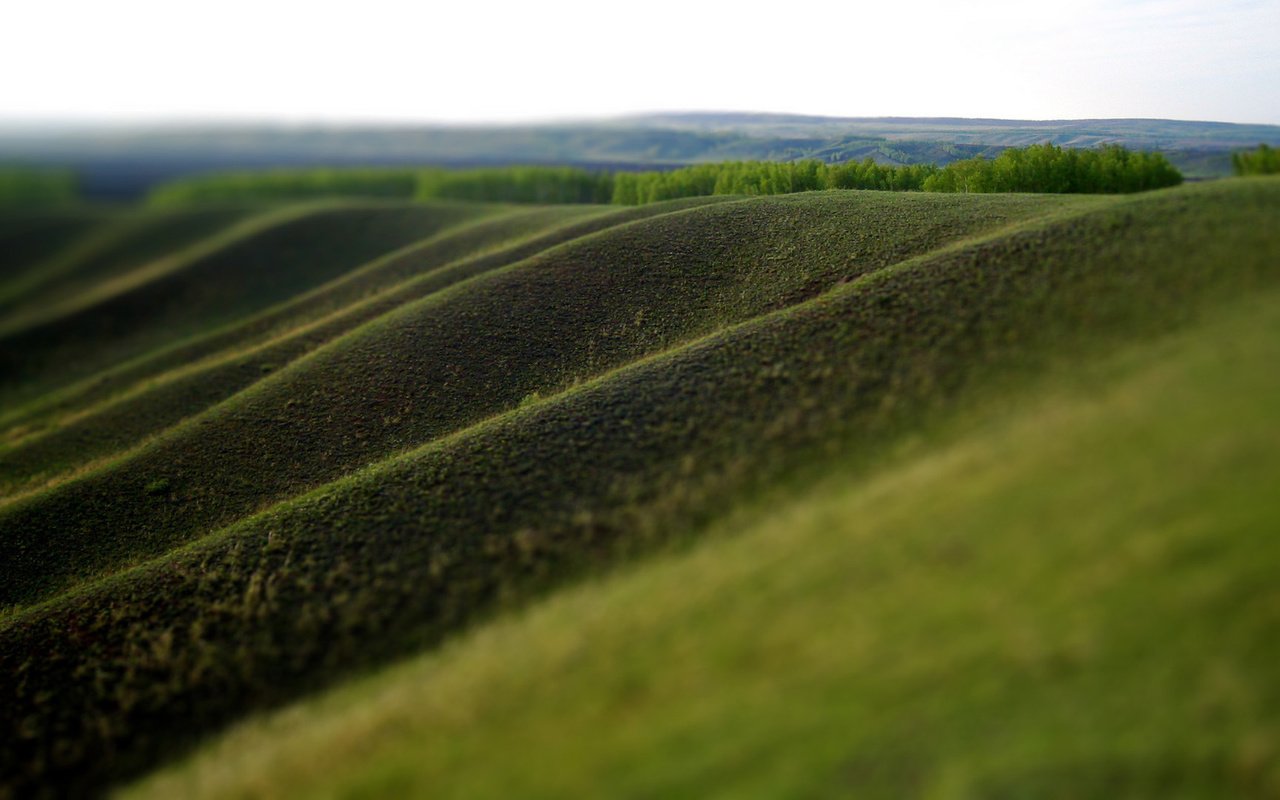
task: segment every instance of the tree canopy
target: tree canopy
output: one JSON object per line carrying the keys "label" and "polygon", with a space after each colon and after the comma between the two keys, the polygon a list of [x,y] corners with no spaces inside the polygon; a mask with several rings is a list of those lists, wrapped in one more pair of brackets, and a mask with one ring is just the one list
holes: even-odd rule
{"label": "tree canopy", "polygon": [[1235,174],[1240,176],[1255,175],[1280,174],[1280,149],[1272,148],[1265,143],[1259,145],[1258,149],[1251,151],[1240,151],[1232,154],[1232,162]]}
{"label": "tree canopy", "polygon": [[79,196],[77,180],[73,172],[69,170],[0,165],[0,207],[9,208],[21,207],[26,208],[65,205],[75,202]]}
{"label": "tree canopy", "polygon": [[[994,159],[974,158],[956,161],[941,167],[930,164],[884,165],[867,158],[859,162],[827,163],[815,160],[789,161],[743,161],[701,164],[666,170],[608,172],[574,167],[520,166],[467,169],[422,168],[358,169],[303,169],[232,173],[182,179],[157,188],[148,199],[154,204],[260,199],[275,200],[322,196],[374,196],[512,203],[605,203],[636,205],[687,197],[715,195],[770,195],[829,189],[955,192],[1124,193],[1177,185],[1183,178],[1163,155],[1111,146],[1094,149],[1073,149],[1041,144],[1005,150]],[[1262,156],[1248,155],[1250,166]]]}

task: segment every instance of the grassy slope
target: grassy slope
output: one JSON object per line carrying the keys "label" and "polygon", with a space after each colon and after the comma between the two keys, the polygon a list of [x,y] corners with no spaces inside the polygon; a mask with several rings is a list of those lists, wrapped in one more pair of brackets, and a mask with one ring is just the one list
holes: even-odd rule
{"label": "grassy slope", "polygon": [[210,208],[164,213],[146,212],[123,216],[85,236],[66,236],[74,244],[53,261],[25,273],[21,280],[6,281],[0,289],[0,336],[60,315],[64,309],[77,306],[77,296],[90,291],[98,285],[214,234],[247,215],[246,210],[234,208]]}
{"label": "grassy slope", "polygon": [[[93,782],[135,771],[172,747],[194,718],[211,727],[254,705],[276,702],[356,668],[431,641],[505,602],[516,602],[580,569],[689,528],[777,474],[839,454],[863,464],[976,388],[1032,374],[1052,358],[1082,358],[1107,343],[1184,324],[1213,302],[1273,284],[1280,247],[1271,226],[1280,205],[1280,183],[1242,180],[1113,202],[923,256],[846,284],[812,301],[749,321],[465,430],[244,521],[229,530],[132,570],[11,615],[0,632],[1,691],[16,713],[8,772],[33,779]],[[822,206],[833,196],[785,200]],[[49,772],[55,764],[74,765],[76,771]]]}
{"label": "grassy slope", "polygon": [[816,797],[1274,797],[1280,795],[1279,661],[1280,571],[1279,416],[1280,295],[1273,291],[1187,332],[1057,378],[1025,400],[973,410],[951,426],[949,441],[900,454],[869,479],[837,458],[826,476],[732,515],[701,546],[579,588],[383,674],[243,727],[129,797]]}
{"label": "grassy slope", "polygon": [[243,322],[157,354],[92,382],[97,392],[127,372],[133,375],[206,352],[213,354],[194,364],[185,364],[142,381],[132,390],[105,402],[69,412],[65,404],[56,405],[66,416],[33,433],[30,419],[10,429],[10,447],[0,447],[0,496],[9,501],[95,466],[110,453],[123,450],[229,396],[336,337],[403,304],[443,290],[452,284],[523,260],[562,243],[618,225],[716,201],[697,199],[622,210],[587,207],[555,207],[497,215],[441,234],[380,259],[333,282]]}
{"label": "grassy slope", "polygon": [[[723,197],[663,203],[652,208],[623,210],[595,207],[513,208],[502,214],[491,210],[479,220],[384,255],[328,283],[236,323],[158,349],[0,415],[10,440],[53,425],[148,383],[197,363],[224,358],[321,322],[339,333],[412,299],[416,299],[454,281],[518,261],[556,245],[619,224],[674,210],[723,201]],[[446,275],[442,269],[436,276],[416,283],[412,280],[445,264],[471,256],[471,261],[454,265]]]}
{"label": "grassy slope", "polygon": [[[83,408],[57,405],[62,418],[44,421],[45,428],[33,431],[30,419],[10,429],[11,446],[0,451],[0,493],[18,491],[33,483],[82,466],[115,450],[124,449],[238,391],[329,340],[408,301],[438,291],[456,281],[521,258],[531,246],[549,246],[562,238],[620,216],[579,208],[550,209],[494,215],[457,227],[396,251],[312,291],[244,321],[145,358],[127,368],[136,384],[109,400],[95,404],[83,392],[76,396]],[[108,383],[124,384],[119,369],[108,380],[98,379],[93,386],[100,393]]]}
{"label": "grassy slope", "polygon": [[0,601],[25,602],[47,596],[72,581],[166,549],[268,505],[342,476],[356,468],[482,420],[536,393],[547,393],[731,323],[814,296],[838,283],[1012,220],[1085,202],[1050,198],[995,197],[958,202],[928,197],[835,194],[710,205],[589,236],[406,305],[307,356],[120,461],[0,510],[0,546],[9,566],[0,580]]}
{"label": "grassy slope", "polygon": [[0,399],[8,403],[28,399],[157,346],[257,311],[334,277],[383,252],[429,235],[432,231],[472,216],[477,211],[453,205],[419,206],[362,204],[305,208],[247,222],[241,235],[234,227],[228,234],[230,241],[209,243],[144,267],[131,274],[104,283],[90,303],[63,316],[0,337]]}
{"label": "grassy slope", "polygon": [[89,210],[52,211],[5,214],[0,221],[0,298],[6,297],[12,292],[20,291],[22,285],[68,248],[70,243],[90,233],[99,226],[109,223],[113,216],[108,212]]}

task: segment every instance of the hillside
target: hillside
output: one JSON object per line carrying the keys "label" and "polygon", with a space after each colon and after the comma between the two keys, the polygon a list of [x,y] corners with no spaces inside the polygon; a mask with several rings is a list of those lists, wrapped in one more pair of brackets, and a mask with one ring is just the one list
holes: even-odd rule
{"label": "hillside", "polygon": [[1274,797],[1280,790],[1275,714],[1276,539],[1280,508],[1273,489],[1280,465],[1276,411],[1280,294],[1274,292],[1156,345],[1129,348],[1065,382],[1051,382],[1018,401],[968,412],[936,435],[943,443],[909,449],[879,467],[874,477],[838,459],[808,485],[790,486],[712,526],[703,545],[574,590],[409,662],[280,713],[253,720],[125,796],[150,798],[255,796],[626,797],[962,796],[967,797]]}
{"label": "hillside", "polygon": [[[299,714],[320,714],[315,736],[289,736],[283,790],[307,791],[288,765],[337,746],[322,736],[353,725],[349,692],[396,692],[403,675],[432,669],[463,719],[502,719],[513,672],[483,648],[521,647],[535,681],[539,670],[555,671],[561,639],[547,627],[581,613],[618,633],[602,636],[603,659],[643,646],[657,664],[743,651],[757,634],[795,656],[816,677],[793,712],[796,736],[844,723],[822,712],[843,679],[861,681],[862,657],[945,666],[953,647],[965,651],[955,617],[920,618],[914,637],[891,652],[781,646],[787,636],[828,641],[836,619],[804,609],[864,602],[836,578],[837,565],[891,578],[866,625],[889,632],[895,613],[916,620],[912,586],[933,579],[899,568],[907,556],[876,541],[917,541],[927,552],[934,520],[970,515],[997,550],[962,565],[1008,576],[992,593],[1034,585],[1036,571],[1000,570],[1024,561],[1049,571],[1054,553],[1030,546],[1042,514],[1058,521],[1062,549],[1096,570],[1102,541],[1142,504],[1127,492],[1099,493],[1096,523],[1049,513],[1079,497],[1049,492],[1057,476],[1107,474],[1151,483],[1152,509],[1181,492],[1149,475],[1175,430],[1249,479],[1227,471],[1203,488],[1235,487],[1227,500],[1206,501],[1200,527],[1151,520],[1149,537],[1204,536],[1277,519],[1264,498],[1276,465],[1254,451],[1275,437],[1263,366],[1273,354],[1265,332],[1275,319],[1280,181],[1243,179],[1122,197],[831,192],[740,199],[721,196],[628,208],[333,203],[94,220],[69,247],[22,246],[28,287],[0,330],[0,703],[12,710],[4,724],[6,790],[91,790],[144,772],[253,709],[267,709],[427,647],[579,577],[625,569]],[[703,674],[674,671],[669,689],[638,687],[626,712],[654,721],[621,729],[644,739],[599,738],[598,750],[576,755],[553,745],[587,735],[591,716],[538,717],[540,705],[527,706],[522,731],[554,729],[543,757],[596,765],[547,793],[629,785],[631,792],[701,794],[782,733],[732,716],[735,700],[774,671],[773,655],[752,654],[700,722],[667,716]],[[369,768],[342,765],[352,792],[456,784],[459,797],[532,788],[518,758],[485,789],[465,748],[504,747],[500,723],[479,725],[437,762],[418,766],[405,743],[449,736],[448,723],[377,741]],[[1236,586],[1244,633],[1215,638],[1249,705],[1275,710],[1271,687],[1255,676],[1248,632],[1265,623],[1266,590],[1234,581],[1276,554],[1223,552],[1213,578]],[[708,762],[672,761],[670,773],[630,774],[617,758],[632,744],[661,761],[661,752],[705,753]],[[1140,601],[1103,596],[1072,618],[1085,630]],[[1135,677],[1133,658],[1085,675],[1118,697]],[[989,791],[1019,795],[1067,764],[1030,758],[1018,764],[1040,771]],[[780,601],[735,611],[745,581],[775,581]],[[578,703],[637,677],[606,671],[583,677]],[[950,697],[940,717],[960,727],[992,708]],[[1144,419],[1145,435],[1125,424],[1135,404],[1166,395],[1180,399]],[[1252,716],[1223,729],[1214,747],[1252,747]],[[937,756],[988,769],[987,755],[936,741]],[[1038,698],[1022,724],[1030,737],[1051,729]],[[237,759],[262,751],[252,727],[229,744]],[[36,220],[6,221],[0,231],[38,243]],[[1168,644],[1174,672],[1201,675],[1182,645]],[[1141,565],[1152,587],[1172,579],[1159,561]],[[411,707],[369,705],[370,726]],[[852,759],[873,757],[852,740],[829,743]],[[874,772],[867,785],[889,794],[899,778]],[[1212,789],[1219,751],[1195,775]],[[1254,442],[1247,458],[1212,443]],[[900,738],[931,716],[903,716]],[[1116,441],[1101,462],[1087,442]],[[715,631],[705,651],[680,642]],[[1203,410],[1221,402],[1235,411],[1215,420]],[[1192,734],[1160,752],[1201,746]],[[1045,588],[1045,613],[1065,613]],[[1061,430],[1061,450],[1037,445]],[[938,505],[909,503],[917,489]]]}

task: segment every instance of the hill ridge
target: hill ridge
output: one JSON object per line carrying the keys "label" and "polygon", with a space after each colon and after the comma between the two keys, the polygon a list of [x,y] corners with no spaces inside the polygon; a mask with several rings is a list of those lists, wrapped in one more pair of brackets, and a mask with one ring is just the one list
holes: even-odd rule
{"label": "hill ridge", "polygon": [[[69,386],[48,393],[16,409],[0,414],[0,425],[13,426],[74,407],[88,397],[90,401],[102,398],[108,387],[121,380],[137,383],[147,380],[154,372],[216,354],[229,336],[233,340],[242,335],[258,336],[250,329],[293,307],[293,301],[286,301],[261,312],[204,334],[199,334],[109,368]],[[579,230],[591,230],[596,223],[610,218],[622,221],[652,216],[675,209],[719,202],[727,198],[700,198],[628,210],[593,207],[529,209],[525,208],[511,209],[525,219],[543,214],[583,214],[587,219],[577,224],[567,224],[547,234],[547,238],[512,244],[508,252],[531,254],[548,243]],[[385,259],[385,255],[359,267],[368,267]],[[484,224],[493,225],[503,220],[491,217]],[[497,254],[483,254],[476,258],[493,259]],[[310,291],[299,300],[313,296]],[[316,287],[317,293],[325,287]],[[459,235],[468,232],[460,229]]]}
{"label": "hill ridge", "polygon": [[[939,234],[951,239],[951,225],[980,226],[984,219],[957,203],[920,199],[907,203],[949,212],[922,226],[903,218],[875,235],[890,249],[869,251],[850,263],[830,251],[834,220],[818,215],[813,202],[772,198],[744,203],[727,203],[625,226],[610,235],[594,234],[565,245],[577,260],[545,254],[445,289],[362,325],[236,395],[235,404],[222,403],[168,433],[131,458],[0,509],[1,544],[20,547],[5,578],[9,592],[16,574],[29,574],[38,562],[45,578],[84,568],[85,547],[112,548],[108,541],[73,532],[108,526],[117,538],[138,543],[192,535],[195,525],[209,526],[208,512],[225,522],[304,487],[481,418],[532,391],[544,392],[578,374],[583,377],[741,318],[813,295],[840,278],[901,260],[916,237],[916,252],[928,252]],[[682,219],[704,231],[711,219],[752,230],[760,213],[782,221],[782,212],[799,214],[794,222],[759,232],[791,254],[777,267],[754,256],[728,272],[742,243],[724,234],[712,259],[716,270],[690,266],[679,252],[663,255],[675,272],[657,277],[645,248],[669,235],[670,226]],[[619,301],[624,287],[635,286],[651,310],[671,309],[659,329],[626,323],[632,312],[598,306],[583,280],[601,245],[628,256],[631,277],[614,292]],[[481,348],[497,359],[459,372],[460,348],[470,348],[468,321],[499,306],[529,310],[506,321],[493,320]],[[788,225],[812,226],[821,219],[823,237],[813,238],[808,256],[826,253],[830,264],[811,278],[791,268],[796,246]],[[317,367],[351,376],[353,368],[367,372],[371,395],[331,390],[328,372],[317,373]],[[158,479],[182,493],[169,501],[132,505],[126,498]],[[593,313],[605,327],[596,339],[571,341],[552,331],[587,327]],[[417,375],[401,355],[424,337],[433,343]],[[825,204],[895,208],[899,202],[868,194],[855,203],[827,194]],[[619,282],[624,262],[615,257],[608,271],[595,268],[593,280],[602,287]],[[769,283],[746,279],[756,274],[797,295],[790,301],[772,294]],[[59,553],[57,564],[17,543],[42,539],[44,554]],[[225,437],[260,431],[250,449]],[[1021,212],[1061,206],[1057,198],[1043,198]],[[987,208],[1014,208],[1009,200],[996,198]],[[734,291],[723,303],[708,292]],[[433,387],[440,399],[422,395],[421,386]],[[558,297],[560,305],[544,306],[546,297]],[[207,454],[198,442],[216,442]],[[300,424],[306,432],[282,434]],[[343,418],[341,428],[328,421]]]}
{"label": "hill ridge", "polygon": [[[528,413],[544,404],[560,402],[576,392],[589,390],[628,373],[713,343],[773,317],[781,319],[791,313],[802,313],[805,306],[831,300],[846,292],[857,291],[901,269],[909,269],[921,263],[996,241],[1018,231],[1032,230],[1087,212],[1088,208],[1065,210],[1032,219],[1014,222],[1003,228],[948,243],[938,248],[886,266],[831,287],[812,298],[730,323],[665,349],[648,353],[577,382],[560,387],[548,394],[536,394],[515,406],[503,408],[466,426],[367,463],[348,474],[295,495],[286,496],[200,537],[181,544],[175,550],[155,555],[140,564],[126,567],[131,570],[168,558],[177,550],[194,547],[286,506],[320,496],[350,481],[364,480],[381,470],[466,437],[475,435],[516,415]],[[178,422],[171,428],[131,449],[111,456],[108,463],[122,461],[169,435],[180,436],[178,429],[199,425],[199,419],[207,413],[216,413],[217,405]],[[42,490],[37,489],[11,498],[0,499],[0,520],[6,507]],[[288,368],[305,369],[302,356],[297,364],[291,363]],[[120,573],[111,571],[100,578],[106,580]],[[458,283],[447,289],[464,288]],[[60,595],[53,595],[48,600],[56,600]]]}
{"label": "hill ridge", "polygon": [[[819,474],[834,456],[868,470],[931,423],[947,421],[957,402],[982,403],[1123,342],[1152,340],[1278,284],[1280,183],[1257,178],[1078,205],[1039,197],[906,200],[854,192],[743,200],[633,225],[446,295],[378,318],[320,359],[313,355],[247,390],[261,406],[218,404],[226,429],[197,424],[219,469],[234,476],[240,446],[268,454],[238,476],[254,483],[276,470],[313,470],[303,459],[337,459],[336,478],[253,509],[258,483],[244,484],[247,514],[227,513],[218,494],[191,494],[173,469],[193,448],[171,449],[75,501],[45,508],[74,530],[26,524],[6,508],[0,547],[29,561],[6,560],[6,586],[50,580],[40,558],[81,559],[60,575],[64,589],[0,614],[0,701],[16,711],[0,773],[73,790],[139,773],[189,740],[193,718],[212,731],[247,709],[264,708],[424,647],[566,582],[699,532],[741,497],[781,481]],[[400,402],[447,389],[413,427],[395,428]],[[289,407],[321,428],[296,450],[297,422],[281,423],[281,445],[265,437]],[[129,531],[111,502],[132,502],[147,525]],[[74,517],[93,510],[102,525],[77,535]],[[338,378],[359,403],[325,394]],[[171,519],[201,520],[183,540]],[[972,226],[1011,227],[1004,235],[977,236]],[[53,754],[72,770],[47,772]],[[116,547],[86,556],[65,548]]]}
{"label": "hill ridge", "polygon": [[[584,218],[555,224],[532,238],[466,255],[412,275],[377,292],[259,342],[231,352],[215,351],[200,361],[162,373],[108,399],[60,418],[57,428],[31,431],[0,451],[0,488],[10,486],[9,493],[0,497],[0,508],[86,472],[86,463],[32,488],[32,480],[42,480],[50,459],[76,457],[82,460],[100,451],[103,455],[93,462],[98,468],[145,445],[143,440],[113,454],[95,444],[92,437],[111,432],[113,436],[128,435],[142,418],[153,436],[201,410],[190,403],[165,402],[158,394],[182,389],[174,383],[216,384],[239,393],[264,376],[245,361],[262,362],[274,372],[282,357],[286,364],[338,337],[348,334],[403,305],[467,280],[550,251],[583,237],[574,234],[607,230],[632,221],[676,213],[688,202],[671,207],[656,206],[647,210],[601,212],[584,209]],[[416,255],[440,236],[387,255]],[[246,373],[234,380],[208,374],[217,370]],[[505,220],[500,217],[464,227],[482,229]],[[366,268],[394,259],[383,256],[349,274],[356,276]],[[295,345],[300,339],[303,345],[320,336],[315,346],[299,350]],[[541,211],[533,211],[515,216],[536,217]],[[227,394],[216,402],[228,401],[234,394]],[[283,306],[262,313],[268,316]],[[160,421],[172,423],[159,428]],[[456,281],[448,273],[458,273]],[[707,204],[697,200],[695,207]]]}

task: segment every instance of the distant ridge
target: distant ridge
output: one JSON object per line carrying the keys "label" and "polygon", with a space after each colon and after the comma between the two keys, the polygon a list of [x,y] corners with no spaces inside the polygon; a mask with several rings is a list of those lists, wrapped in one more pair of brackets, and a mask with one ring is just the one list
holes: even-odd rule
{"label": "distant ridge", "polygon": [[948,117],[833,117],[755,112],[671,111],[595,120],[518,125],[284,125],[265,123],[126,126],[86,125],[46,130],[32,124],[0,126],[0,161],[75,168],[86,194],[95,199],[134,199],[159,182],[208,171],[310,166],[351,166],[563,164],[601,169],[669,168],[694,163],[733,160],[788,161],[811,158],[833,163],[870,158],[881,164],[944,163],[976,155],[992,155],[1004,148],[1048,141],[1064,147],[1093,147],[1110,144],[1163,152],[1189,178],[1221,177],[1230,173],[1230,152],[1268,143],[1280,147],[1280,126],[1153,119],[1044,120],[969,119]]}
{"label": "distant ridge", "polygon": [[833,116],[758,112],[671,111],[642,113],[622,116],[617,119],[633,122],[659,121],[674,122],[693,122],[713,120],[738,124],[781,123],[793,124],[872,123],[905,124],[978,124],[998,126],[1044,126],[1049,127],[1065,125],[1107,123],[1148,123],[1205,126],[1219,126],[1227,128],[1280,128],[1280,126],[1257,123],[1243,123],[1138,117],[1057,118],[1041,120],[994,117],[962,117],[948,116],[928,117],[900,116]]}

